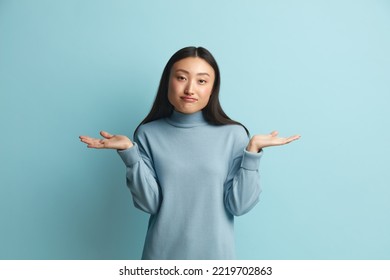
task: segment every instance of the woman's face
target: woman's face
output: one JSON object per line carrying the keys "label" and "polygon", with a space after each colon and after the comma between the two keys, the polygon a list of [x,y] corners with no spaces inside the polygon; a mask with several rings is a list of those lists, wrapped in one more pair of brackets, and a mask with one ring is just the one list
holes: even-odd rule
{"label": "woman's face", "polygon": [[177,61],[172,67],[169,80],[168,95],[168,100],[174,107],[176,111],[186,114],[194,113],[202,110],[207,105],[211,95],[215,78],[214,70],[204,59],[197,57],[190,57]]}

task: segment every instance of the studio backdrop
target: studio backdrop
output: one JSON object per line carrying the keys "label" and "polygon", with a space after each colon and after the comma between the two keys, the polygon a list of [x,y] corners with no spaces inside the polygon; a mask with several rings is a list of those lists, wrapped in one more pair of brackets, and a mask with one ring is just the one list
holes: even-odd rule
{"label": "studio backdrop", "polygon": [[283,137],[299,133],[303,138],[287,146],[266,149],[260,165],[262,192],[259,204],[249,213],[234,220],[238,259],[390,259],[390,174],[389,169],[390,147],[390,82],[390,2],[385,0],[277,1],[254,0],[232,1],[120,0],[20,1],[0,0],[0,259],[140,259],[149,216],[135,208],[126,185],[124,165],[115,151],[87,149],[78,139],[79,134],[97,137],[100,130],[132,137],[135,128],[148,112],[154,99],[164,65],[175,51],[186,46],[204,46],[213,53],[220,66],[222,81],[220,96],[223,108],[230,117],[243,123],[254,134],[266,134],[277,129]]}

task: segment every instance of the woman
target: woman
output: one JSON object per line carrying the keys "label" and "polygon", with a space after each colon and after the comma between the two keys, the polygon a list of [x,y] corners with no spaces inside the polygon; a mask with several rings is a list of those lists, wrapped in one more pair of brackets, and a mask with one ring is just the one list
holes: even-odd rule
{"label": "woman", "polygon": [[87,144],[89,148],[117,149],[127,168],[127,184],[130,189],[135,207],[151,214],[142,259],[234,259],[234,216],[245,214],[258,202],[260,191],[258,167],[263,147],[287,144],[298,139],[298,135],[286,138],[278,137],[277,131],[267,135],[255,135],[249,140],[247,129],[241,124],[230,119],[221,108],[219,101],[220,75],[218,65],[210,52],[203,48],[187,47],[176,52],[170,59],[164,69],[155,101],[150,112],[137,128],[134,134],[134,142],[125,136],[101,132],[102,139],[96,139],[85,136],[80,137],[81,141]]}

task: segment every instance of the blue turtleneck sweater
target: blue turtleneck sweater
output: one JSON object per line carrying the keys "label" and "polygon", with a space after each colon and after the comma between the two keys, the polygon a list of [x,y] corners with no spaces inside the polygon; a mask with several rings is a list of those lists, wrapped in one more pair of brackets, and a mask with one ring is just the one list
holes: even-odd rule
{"label": "blue turtleneck sweater", "polygon": [[142,259],[235,259],[234,232],[234,216],[245,214],[258,202],[260,192],[258,167],[262,153],[250,153],[245,150],[249,139],[243,127],[239,125],[211,125],[206,122],[202,113],[184,114],[174,111],[171,117],[154,121],[140,126],[135,136],[133,147],[118,152],[127,167],[127,184],[131,192],[135,206],[151,215],[149,222]]}

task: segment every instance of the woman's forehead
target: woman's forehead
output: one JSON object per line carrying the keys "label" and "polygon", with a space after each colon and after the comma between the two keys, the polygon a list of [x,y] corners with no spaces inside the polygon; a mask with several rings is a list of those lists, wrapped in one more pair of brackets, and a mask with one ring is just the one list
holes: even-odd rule
{"label": "woman's forehead", "polygon": [[172,70],[176,72],[181,71],[190,74],[196,74],[194,75],[202,74],[206,74],[210,76],[214,76],[215,75],[214,70],[210,64],[205,60],[201,58],[197,57],[188,57],[178,61],[173,65]]}

